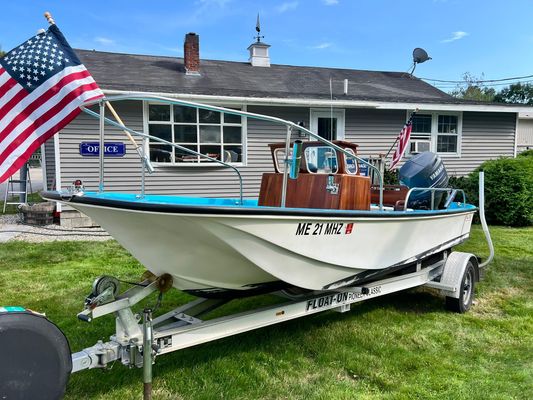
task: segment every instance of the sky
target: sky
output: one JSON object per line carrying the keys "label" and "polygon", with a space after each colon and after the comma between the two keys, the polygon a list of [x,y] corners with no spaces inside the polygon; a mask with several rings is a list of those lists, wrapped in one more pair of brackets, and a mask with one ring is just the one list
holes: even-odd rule
{"label": "sky", "polygon": [[[0,46],[6,52],[47,26],[43,13],[49,10],[72,47],[124,53],[182,56],[184,35],[189,32],[200,34],[200,58],[247,62],[247,48],[254,39],[256,19],[260,14],[262,40],[270,45],[271,63],[385,71],[409,71],[412,64],[412,52],[415,47],[423,47],[433,59],[417,66],[415,75],[424,78],[460,81],[465,71],[484,80],[533,75],[533,0],[350,0],[172,0],[142,1],[102,0],[80,1],[3,0]],[[455,85],[434,83],[448,92]]]}

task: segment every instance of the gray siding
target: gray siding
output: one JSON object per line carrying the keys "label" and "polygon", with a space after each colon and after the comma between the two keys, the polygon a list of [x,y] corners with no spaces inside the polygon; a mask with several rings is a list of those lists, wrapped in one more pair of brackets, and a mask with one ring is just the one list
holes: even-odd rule
{"label": "gray siding", "polygon": [[381,153],[386,154],[390,148],[405,123],[406,115],[406,111],[402,110],[380,110],[358,109],[347,109],[345,115],[345,137],[347,141],[353,142],[359,144],[358,151],[360,155],[377,155]]}
{"label": "gray siding", "polygon": [[54,138],[52,137],[45,142],[44,145],[45,164],[42,166],[45,170],[46,183],[44,181],[44,189],[51,190],[55,189],[56,178],[55,167],[56,163],[55,156],[54,142]]}
{"label": "gray siding", "polygon": [[513,157],[516,125],[516,113],[511,113],[463,112],[462,147],[461,157],[447,157],[443,159],[450,175],[466,175],[486,160],[493,159],[503,156]]}
{"label": "gray siding", "polygon": [[[238,180],[235,172],[229,169],[217,166],[202,166],[191,167],[177,166],[156,167],[154,174],[146,176],[146,192],[156,194],[198,195],[211,197],[218,196],[237,196],[239,192]],[[86,114],[82,114],[60,133],[61,171],[62,188],[68,187],[75,179],[82,179],[86,188],[95,191],[99,185],[98,158],[80,157],[78,144],[82,141],[98,141],[98,125],[96,120]],[[263,172],[273,171],[272,162],[268,143],[284,140],[286,132],[284,127],[257,120],[248,120],[247,155],[247,165],[239,168],[243,176],[244,192],[245,197],[257,197]],[[128,191],[139,190],[141,177],[139,160],[133,146],[121,131],[106,126],[106,141],[120,141],[127,144],[126,156],[122,158],[105,158],[105,190]],[[128,127],[139,131],[143,131],[142,110],[142,103],[130,101],[115,104],[115,108]],[[247,111],[272,115],[295,121],[309,119],[309,111],[303,108],[261,107],[249,107]]]}

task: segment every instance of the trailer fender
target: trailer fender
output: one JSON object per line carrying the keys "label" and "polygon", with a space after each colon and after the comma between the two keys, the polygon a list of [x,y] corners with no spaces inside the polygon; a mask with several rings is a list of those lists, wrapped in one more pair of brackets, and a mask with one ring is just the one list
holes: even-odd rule
{"label": "trailer fender", "polygon": [[478,282],[480,278],[478,259],[471,253],[458,252],[454,251],[448,257],[445,263],[438,287],[441,289],[441,293],[447,297],[458,298],[460,297],[460,291],[459,289],[466,269],[469,262],[471,262],[474,267],[475,275],[475,281]]}

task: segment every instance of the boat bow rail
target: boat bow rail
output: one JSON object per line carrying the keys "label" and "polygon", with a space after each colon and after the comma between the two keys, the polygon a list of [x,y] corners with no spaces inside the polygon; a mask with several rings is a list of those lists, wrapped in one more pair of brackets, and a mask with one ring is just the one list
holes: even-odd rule
{"label": "boat bow rail", "polygon": [[[285,207],[285,202],[287,187],[287,182],[290,168],[289,149],[293,130],[298,130],[334,149],[347,157],[351,158],[373,170],[379,180],[379,209],[383,210],[383,173],[374,165],[313,132],[312,131],[293,122],[276,117],[194,102],[154,95],[138,94],[130,94],[113,96],[88,102],[79,108],[87,114],[100,120],[100,148],[104,148],[105,125],[106,123],[143,139],[144,143],[142,150],[138,151],[141,163],[142,172],[141,177],[141,198],[145,193],[145,171],[152,172],[153,169],[146,154],[147,140],[155,141],[219,164],[236,172],[239,182],[239,195],[240,203],[243,204],[243,182],[241,173],[237,167],[224,161],[209,156],[155,136],[134,130],[125,126],[120,119],[116,122],[105,116],[105,103],[128,100],[155,101],[166,104],[183,106],[230,114],[274,123],[285,126],[287,130],[283,187],[281,207]],[[100,192],[104,190],[104,161],[103,152],[100,150],[100,179],[99,188]],[[97,104],[100,108],[99,113],[87,108]]]}

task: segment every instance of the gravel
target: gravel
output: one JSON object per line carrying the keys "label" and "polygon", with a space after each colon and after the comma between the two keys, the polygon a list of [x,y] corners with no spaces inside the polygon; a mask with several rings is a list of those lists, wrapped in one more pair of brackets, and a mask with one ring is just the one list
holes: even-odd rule
{"label": "gravel", "polygon": [[112,238],[108,233],[99,227],[81,228],[68,228],[55,225],[37,226],[22,224],[19,216],[14,214],[0,216],[0,242],[14,241],[37,242],[64,241],[100,241],[111,240]]}

